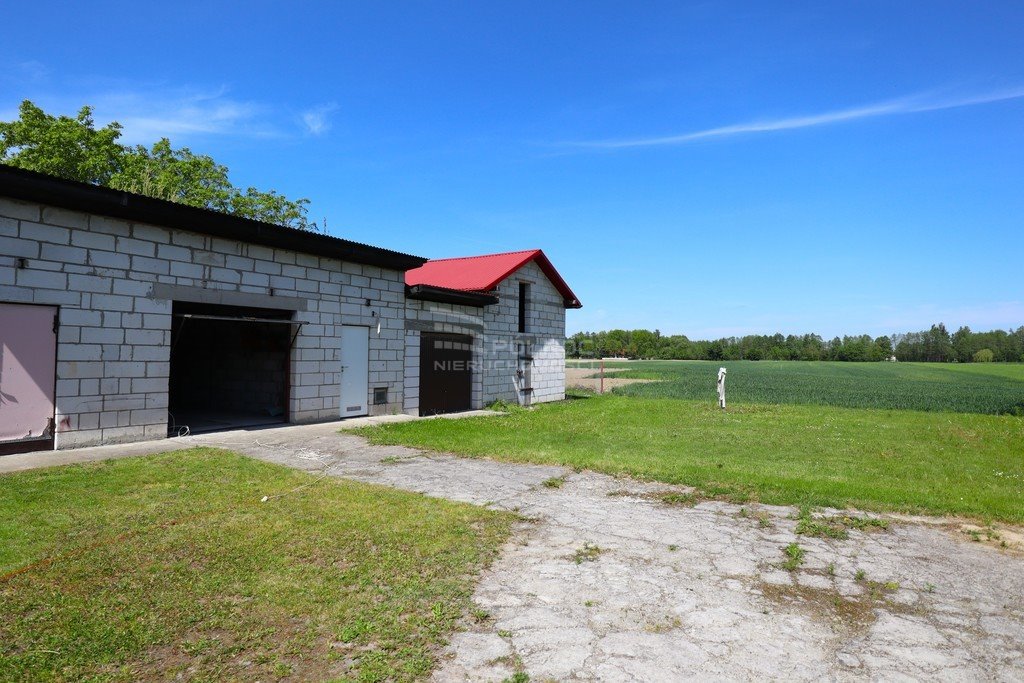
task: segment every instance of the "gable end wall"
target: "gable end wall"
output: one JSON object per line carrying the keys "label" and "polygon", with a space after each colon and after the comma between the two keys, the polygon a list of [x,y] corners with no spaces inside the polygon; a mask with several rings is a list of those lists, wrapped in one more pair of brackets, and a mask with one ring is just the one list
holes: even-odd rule
{"label": "gable end wall", "polygon": [[[499,303],[485,309],[485,326],[484,367],[489,368],[484,377],[483,398],[484,404],[499,400],[522,403],[538,403],[565,399],[565,310],[562,296],[535,262],[530,262],[500,283],[498,289]],[[528,341],[532,350],[532,362],[522,364],[526,383],[534,389],[528,400],[520,390],[524,382],[516,377],[515,366],[508,368],[509,361],[518,362],[516,344]],[[527,333],[518,333],[519,313],[519,282],[530,282],[530,288],[527,312]]]}
{"label": "gable end wall", "polygon": [[[420,372],[419,368],[420,336],[423,331],[444,332],[473,335],[472,407],[481,408],[497,400],[521,404],[537,403],[565,399],[564,359],[565,325],[565,310],[562,296],[535,263],[531,262],[500,283],[498,289],[499,303],[481,308],[408,299],[406,308],[405,373],[405,413],[416,415],[419,411]],[[519,284],[522,280],[531,284],[526,334],[519,334]],[[533,361],[520,361],[519,344],[526,342],[532,350]],[[522,392],[522,388],[531,386],[534,392]],[[520,369],[524,372],[521,379],[516,372]]]}

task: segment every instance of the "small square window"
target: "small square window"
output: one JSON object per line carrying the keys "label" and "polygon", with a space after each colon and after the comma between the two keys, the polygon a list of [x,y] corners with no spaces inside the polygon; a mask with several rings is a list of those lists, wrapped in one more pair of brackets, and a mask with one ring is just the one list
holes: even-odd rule
{"label": "small square window", "polygon": [[373,405],[387,405],[387,387],[376,387],[373,391]]}

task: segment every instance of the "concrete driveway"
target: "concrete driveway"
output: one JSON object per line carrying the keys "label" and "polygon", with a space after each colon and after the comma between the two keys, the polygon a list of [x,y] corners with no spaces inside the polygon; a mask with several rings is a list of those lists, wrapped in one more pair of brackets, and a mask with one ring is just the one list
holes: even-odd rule
{"label": "concrete driveway", "polygon": [[[1024,680],[1024,555],[999,546],[997,534],[986,530],[970,535],[934,520],[894,519],[888,530],[850,531],[846,541],[795,535],[796,509],[705,501],[690,506],[683,489],[552,467],[519,465],[425,453],[406,448],[370,446],[360,437],[337,433],[338,423],[211,435],[62,454],[65,459],[120,456],[197,445],[220,446],[289,466],[517,512],[527,518],[495,564],[482,577],[474,598],[483,612],[453,639],[434,677],[440,681],[500,681],[522,670],[533,680],[639,681],[700,679],[741,680],[757,679]],[[791,543],[797,543],[805,554],[788,570],[783,567]]]}

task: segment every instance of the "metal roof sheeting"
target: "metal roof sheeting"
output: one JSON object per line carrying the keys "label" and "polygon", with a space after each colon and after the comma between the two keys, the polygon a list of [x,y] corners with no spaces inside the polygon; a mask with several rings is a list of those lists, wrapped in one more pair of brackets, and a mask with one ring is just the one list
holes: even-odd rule
{"label": "metal roof sheeting", "polygon": [[200,233],[233,240],[403,271],[423,265],[424,258],[314,232],[267,223],[206,209],[94,185],[59,178],[0,164],[0,196],[185,231]]}
{"label": "metal roof sheeting", "polygon": [[468,292],[491,292],[502,281],[531,261],[537,264],[563,297],[565,308],[579,308],[583,306],[540,248],[528,250],[476,256],[431,260],[419,267],[406,272],[406,285],[410,287],[421,285]]}

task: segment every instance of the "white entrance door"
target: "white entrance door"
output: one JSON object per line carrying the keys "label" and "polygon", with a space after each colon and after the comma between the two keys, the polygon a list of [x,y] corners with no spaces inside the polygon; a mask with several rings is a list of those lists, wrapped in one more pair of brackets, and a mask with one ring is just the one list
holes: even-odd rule
{"label": "white entrance door", "polygon": [[362,416],[368,414],[368,402],[369,384],[368,371],[369,327],[344,325],[342,329],[341,348],[341,393],[340,417]]}

